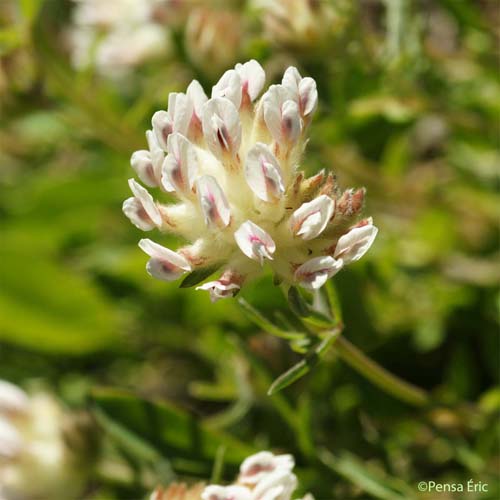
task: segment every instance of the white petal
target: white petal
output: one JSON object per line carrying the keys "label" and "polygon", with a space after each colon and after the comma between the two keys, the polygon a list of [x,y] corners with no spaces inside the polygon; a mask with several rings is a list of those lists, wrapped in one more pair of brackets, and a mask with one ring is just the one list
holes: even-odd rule
{"label": "white petal", "polygon": [[193,80],[190,84],[187,89],[187,95],[191,101],[194,109],[194,112],[201,121],[202,114],[202,110],[203,106],[208,99],[201,85],[197,80]]}
{"label": "white petal", "polygon": [[255,487],[253,491],[253,498],[260,500],[290,500],[292,493],[297,487],[297,477],[290,471],[282,469],[278,469],[263,477]]}
{"label": "white petal", "polygon": [[294,94],[298,92],[298,88],[299,84],[302,79],[302,77],[296,67],[290,66],[285,72],[282,81],[282,85],[290,90]]}
{"label": "white petal", "polygon": [[134,196],[141,204],[145,212],[154,225],[158,227],[162,226],[162,218],[160,212],[153,199],[149,192],[143,187],[139,184],[133,179],[129,179],[129,186]]}
{"label": "white petal", "polygon": [[134,226],[143,231],[149,231],[155,228],[156,226],[146,213],[142,204],[138,199],[134,197],[130,197],[123,202],[122,209],[123,213],[127,216]]}
{"label": "white petal", "polygon": [[29,407],[29,399],[26,393],[22,389],[15,385],[4,380],[0,380],[0,413],[8,413],[12,412],[17,413],[23,413],[28,411]]}
{"label": "white petal", "polygon": [[276,246],[270,235],[265,231],[251,221],[244,222],[234,234],[235,239],[242,252],[251,259],[259,261],[262,266],[265,258],[272,260],[273,259],[272,254],[276,251]]}
{"label": "white petal", "polygon": [[191,266],[185,257],[148,239],[140,239],[139,246],[145,253],[151,257],[146,266],[147,272],[152,276],[158,279],[166,281],[172,281],[177,279],[186,272],[191,270]]}
{"label": "white petal", "polygon": [[282,135],[284,139],[292,143],[296,141],[300,134],[301,130],[301,121],[299,109],[298,104],[290,99],[283,104],[282,111],[281,123]]}
{"label": "white petal", "polygon": [[264,120],[269,131],[274,139],[281,144],[287,142],[292,142],[299,136],[301,129],[301,120],[298,105],[293,99],[293,95],[288,89],[281,85],[272,85],[263,97],[263,104]]}
{"label": "white petal", "polygon": [[369,249],[373,243],[378,232],[378,228],[369,221],[367,224],[362,226],[353,228],[339,239],[334,254],[335,258],[341,258],[344,262],[346,264],[359,260]]}
{"label": "white petal", "polygon": [[148,143],[149,151],[151,155],[151,159],[153,163],[155,174],[158,179],[161,174],[161,167],[163,162],[164,156],[164,152],[157,140],[156,136],[152,130],[148,130],[146,133],[146,138]]}
{"label": "white petal", "polygon": [[214,98],[207,101],[203,108],[202,124],[204,136],[208,146],[214,155],[220,158],[229,153],[234,156],[238,153],[241,141],[241,125],[237,109],[231,101],[225,98]]}
{"label": "white petal", "polygon": [[324,285],[328,279],[335,275],[343,267],[343,263],[342,259],[337,260],[330,256],[320,256],[307,261],[296,270],[294,276],[295,280],[302,286],[309,289],[317,289]]}
{"label": "white petal", "polygon": [[290,219],[290,226],[293,233],[305,240],[310,240],[315,238],[323,232],[334,213],[335,205],[334,200],[326,195],[322,195],[309,202],[305,203],[294,212]]}
{"label": "white petal", "polygon": [[217,280],[209,282],[197,287],[196,286],[196,290],[208,290],[210,294],[210,298],[213,303],[221,299],[226,298],[233,297],[240,289],[240,285],[233,283],[225,283],[221,280]]}
{"label": "white petal", "polygon": [[265,201],[270,202],[280,198],[285,191],[280,165],[278,161],[268,146],[262,143],[257,143],[248,152],[245,165],[245,176],[248,184],[257,197]]}
{"label": "white petal", "polygon": [[268,451],[262,451],[246,458],[242,463],[240,467],[240,473],[238,481],[245,484],[253,485],[259,482],[265,476],[277,469],[291,471],[294,466],[294,460],[292,455],[275,455]]}
{"label": "white petal", "polygon": [[214,87],[213,85],[211,97],[214,98],[226,98],[232,102],[236,109],[240,108],[242,97],[242,81],[239,74],[236,70],[231,69],[226,71],[222,76]]}
{"label": "white petal", "polygon": [[168,113],[171,119],[173,126],[173,132],[178,132],[186,136],[193,112],[193,102],[183,93],[170,93],[168,105]]}
{"label": "white petal", "polygon": [[173,186],[175,190],[188,194],[192,189],[196,175],[198,171],[198,160],[193,145],[182,135],[178,133],[172,133],[168,139],[168,154],[163,164],[162,171],[162,181],[167,191],[169,186]]}
{"label": "white petal", "polygon": [[249,97],[252,102],[257,98],[263,87],[265,82],[265,73],[263,68],[257,61],[253,59],[243,64],[237,64],[235,68],[241,79],[241,81],[243,92],[247,92]]}
{"label": "white petal", "polygon": [[145,150],[139,150],[132,154],[130,162],[132,167],[135,171],[140,180],[146,185],[150,187],[156,187],[158,184],[150,152]]}
{"label": "white petal", "polygon": [[282,82],[282,85],[288,89],[293,96],[293,99],[297,101],[299,105],[299,109],[302,116],[308,116],[316,109],[318,100],[317,86],[315,80],[309,77],[302,78],[296,67],[289,67],[285,72]]}
{"label": "white petal", "polygon": [[23,445],[23,441],[21,436],[17,429],[6,419],[0,417],[0,458],[14,458],[17,454],[21,452]]}
{"label": "white petal", "polygon": [[229,204],[222,189],[219,185],[214,177],[205,175],[198,178],[196,182],[196,189],[200,206],[205,218],[205,222],[208,227],[226,227],[229,225],[231,216]]}
{"label": "white petal", "polygon": [[318,99],[318,95],[317,88],[315,80],[309,77],[306,77],[301,80],[298,87],[300,111],[303,116],[307,116],[313,113],[317,107]]}
{"label": "white petal", "polygon": [[161,110],[154,113],[152,119],[152,128],[158,143],[165,152],[167,149],[167,144],[168,136],[172,133],[173,129],[173,122],[171,117],[167,111]]}
{"label": "white petal", "polygon": [[210,485],[205,488],[201,496],[201,500],[252,500],[253,498],[251,491],[247,488],[242,486],[234,485],[228,486]]}

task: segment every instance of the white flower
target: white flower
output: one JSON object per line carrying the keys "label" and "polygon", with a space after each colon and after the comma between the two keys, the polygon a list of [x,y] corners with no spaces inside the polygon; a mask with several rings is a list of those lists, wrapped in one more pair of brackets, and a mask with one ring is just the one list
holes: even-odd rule
{"label": "white flower", "polygon": [[155,278],[166,281],[173,281],[177,279],[186,272],[192,269],[186,258],[179,254],[148,239],[141,239],[138,246],[148,255],[151,257],[146,266],[148,273]]}
{"label": "white flower", "polygon": [[288,454],[280,455],[275,455],[268,451],[261,451],[245,459],[241,465],[238,481],[243,484],[255,485],[257,483],[267,475],[278,469],[280,470],[291,471],[294,466],[294,460],[293,456]]}
{"label": "white flower", "polygon": [[115,0],[111,1],[93,0],[72,0],[75,4],[72,14],[73,21],[69,35],[72,64],[80,70],[94,65],[101,74],[111,78],[124,76],[133,68],[148,60],[166,55],[170,50],[170,44],[167,30],[155,18],[155,13],[158,8],[158,0]]}
{"label": "white flower", "polygon": [[241,486],[235,485],[227,486],[211,485],[205,488],[201,496],[201,500],[254,500],[251,492],[248,488]]}
{"label": "white flower", "polygon": [[86,462],[76,462],[74,452],[66,443],[62,427],[69,422],[60,405],[49,395],[40,393],[30,397],[19,388],[0,379],[0,498],[12,499],[17,498],[78,498],[82,492],[86,475],[86,468],[81,466]]}
{"label": "white flower", "polygon": [[373,225],[371,218],[361,222],[359,225],[352,228],[349,232],[345,234],[339,239],[335,248],[334,257],[338,259],[339,257],[346,264],[359,260],[369,249],[373,243],[378,232],[378,228]]}
{"label": "white flower", "polygon": [[253,500],[290,500],[293,493],[297,486],[297,477],[291,471],[284,469],[277,469],[262,478],[256,485],[253,491]]}
{"label": "white flower", "polygon": [[321,256],[310,259],[296,269],[294,277],[298,283],[305,288],[312,289],[317,289],[323,286],[329,278],[333,277],[343,266],[344,264],[342,260],[336,260],[330,256]]}
{"label": "white flower", "polygon": [[326,46],[336,26],[334,11],[332,6],[335,2],[303,0],[253,0],[252,3],[261,10],[266,37],[276,44],[300,50],[314,49],[316,51]]}
{"label": "white flower", "polygon": [[334,200],[325,195],[321,195],[310,202],[305,203],[294,212],[290,219],[291,230],[295,234],[305,240],[313,239],[320,235],[325,229],[333,214],[335,206]]}
{"label": "white flower", "polygon": [[[209,485],[203,488],[202,484],[198,484],[188,488],[185,484],[173,483],[166,489],[162,487],[157,487],[150,496],[150,500],[186,500],[190,499],[213,500],[291,500],[298,483],[297,478],[293,472],[294,460],[291,455],[275,455],[268,451],[262,451],[245,459],[240,468],[240,474],[237,481],[227,486],[217,485]],[[312,495],[308,494],[301,500],[314,500]]]}
{"label": "white flower", "polygon": [[135,226],[144,231],[156,229],[177,235],[192,243],[176,252],[147,240],[141,240],[141,247],[151,258],[147,266],[149,274],[167,281],[176,279],[186,272],[221,268],[221,275],[196,288],[208,291],[212,301],[236,295],[244,283],[260,274],[264,265],[269,266],[281,281],[316,290],[344,266],[361,258],[373,242],[377,231],[371,220],[358,221],[365,194],[364,189],[340,191],[332,174],[323,171],[307,179],[298,167],[307,141],[307,133],[318,98],[314,79],[302,77],[296,68],[287,68],[281,84],[271,86],[259,99],[265,80],[264,70],[257,61],[251,60],[225,72],[213,88],[209,99],[197,81],[192,82],[185,93],[170,94],[168,109],[154,113],[152,123],[153,131],[147,131],[149,149],[132,154],[131,163],[139,178],[147,186],[169,192],[178,199],[175,204],[166,205],[156,202],[144,187],[131,179],[130,184],[133,196],[124,202],[123,210]]}

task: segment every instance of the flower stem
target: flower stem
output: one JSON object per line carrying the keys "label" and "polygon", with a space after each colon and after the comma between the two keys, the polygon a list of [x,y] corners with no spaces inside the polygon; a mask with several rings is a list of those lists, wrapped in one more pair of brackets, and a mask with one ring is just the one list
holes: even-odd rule
{"label": "flower stem", "polygon": [[392,374],[368,357],[350,342],[342,336],[339,336],[334,344],[334,348],[342,360],[352,368],[372,382],[375,385],[387,393],[411,405],[421,407],[426,406],[430,404],[430,397],[427,392],[403,380]]}

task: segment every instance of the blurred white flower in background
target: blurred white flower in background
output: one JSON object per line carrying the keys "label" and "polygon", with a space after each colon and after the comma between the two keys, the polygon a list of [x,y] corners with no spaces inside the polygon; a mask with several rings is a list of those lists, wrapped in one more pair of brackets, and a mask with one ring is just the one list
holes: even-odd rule
{"label": "blurred white flower in background", "polygon": [[336,28],[337,18],[332,2],[325,0],[253,0],[252,4],[261,14],[264,26],[264,34],[269,40],[278,45],[305,49],[314,47],[318,51],[318,47],[326,44]]}
{"label": "blurred white flower in background", "polygon": [[72,0],[75,4],[73,11],[73,25],[69,35],[71,50],[71,57],[73,65],[80,70],[94,65],[101,74],[111,77],[119,76],[127,73],[130,69],[151,59],[166,56],[170,51],[170,42],[168,30],[162,20],[162,13],[166,3],[162,0],[111,0],[107,1],[97,0]]}
{"label": "blurred white flower in background", "polygon": [[189,13],[186,24],[185,33],[185,48],[190,60],[207,74],[215,74],[237,62],[241,48],[244,29],[243,24],[243,19],[240,13],[234,10],[211,8],[209,1],[202,7],[193,8]]}
{"label": "blurred white flower in background", "polygon": [[199,282],[218,268],[223,268],[220,277],[197,288],[209,291],[212,301],[236,295],[245,281],[261,274],[264,263],[271,267],[277,280],[311,289],[319,288],[345,265],[360,259],[370,247],[378,231],[370,219],[358,220],[365,194],[364,189],[340,191],[333,174],[322,171],[307,179],[298,167],[307,142],[307,133],[318,98],[315,81],[308,77],[303,78],[294,66],[287,69],[280,85],[273,85],[258,99],[265,82],[264,70],[257,61],[253,60],[225,72],[208,97],[197,80],[190,83],[186,93],[170,93],[167,111],[157,111],[152,118],[152,129],[146,133],[149,149],[134,152],[130,163],[143,184],[176,197],[178,203],[167,205],[156,202],[148,191],[132,178],[129,183],[133,196],[124,202],[123,211],[135,226],[144,231],[157,230],[177,235],[191,243],[175,252],[148,239],[141,240],[139,246],[150,258],[147,267],[149,274],[161,280],[172,281],[191,271],[198,271]]}
{"label": "blurred white flower in background", "polygon": [[[76,498],[83,489],[86,479],[86,468],[78,455],[80,443],[86,447],[85,438],[68,435],[69,425],[68,417],[58,403],[48,394],[38,393],[30,397],[18,387],[0,379],[0,500],[13,500],[37,498],[49,499],[62,498]],[[78,443],[79,438],[84,439]]]}

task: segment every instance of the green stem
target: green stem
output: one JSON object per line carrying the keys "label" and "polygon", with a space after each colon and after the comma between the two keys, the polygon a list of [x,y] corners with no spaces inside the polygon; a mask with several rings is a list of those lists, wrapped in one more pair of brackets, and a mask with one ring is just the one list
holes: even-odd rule
{"label": "green stem", "polygon": [[378,387],[389,394],[411,405],[420,407],[427,406],[430,402],[430,396],[423,390],[409,383],[404,381],[392,374],[368,357],[356,347],[343,337],[339,336],[336,341],[334,347],[340,358],[352,368],[365,377]]}

